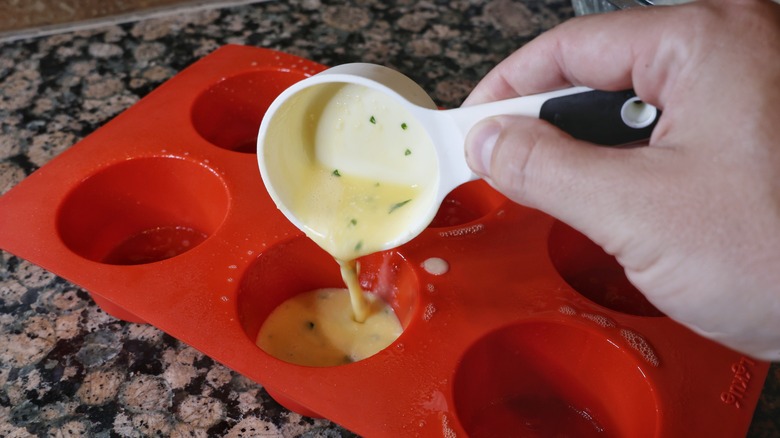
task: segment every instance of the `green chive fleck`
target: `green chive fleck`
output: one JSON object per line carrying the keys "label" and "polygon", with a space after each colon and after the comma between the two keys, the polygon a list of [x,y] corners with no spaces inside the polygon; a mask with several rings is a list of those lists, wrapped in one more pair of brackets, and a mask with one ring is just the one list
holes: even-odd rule
{"label": "green chive fleck", "polygon": [[361,240],[355,245],[354,250],[356,251],[360,251],[363,245],[363,241]]}
{"label": "green chive fleck", "polygon": [[341,175],[338,169],[334,169],[332,173],[333,176],[340,177]]}
{"label": "green chive fleck", "polygon": [[391,206],[388,213],[391,214],[396,210],[401,207],[402,207],[411,201],[411,199],[407,199],[407,200],[396,203]]}
{"label": "green chive fleck", "polygon": [[350,221],[350,225],[355,226],[357,225],[357,220],[354,218],[353,217]]}
{"label": "green chive fleck", "polygon": [[412,151],[411,150],[407,148],[404,153],[405,156],[411,155]]}
{"label": "green chive fleck", "polygon": [[376,124],[376,120],[374,116],[372,115],[369,120],[371,124]]}
{"label": "green chive fleck", "polygon": [[404,121],[401,125],[402,130],[407,130],[408,128],[408,126]]}

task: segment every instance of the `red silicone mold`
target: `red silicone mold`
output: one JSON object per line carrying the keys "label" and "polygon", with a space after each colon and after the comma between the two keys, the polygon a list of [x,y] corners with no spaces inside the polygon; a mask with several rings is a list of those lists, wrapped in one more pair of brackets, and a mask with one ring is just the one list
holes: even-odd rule
{"label": "red silicone mold", "polygon": [[[256,132],[265,108],[286,86],[323,69],[321,65],[276,51],[227,45],[191,66],[106,125],[41,168],[0,199],[0,246],[85,288],[105,311],[124,320],[150,323],[265,386],[280,403],[303,414],[326,417],[360,434],[371,436],[687,436],[736,436],[745,435],[769,366],[699,337],[661,314],[629,285],[615,261],[578,233],[544,214],[513,204],[479,181],[461,186],[448,197],[432,225],[418,238],[395,250],[364,257],[361,282],[393,305],[405,330],[393,345],[366,360],[338,367],[318,368],[293,365],[270,356],[255,345],[256,335],[265,318],[280,303],[294,294],[321,287],[343,287],[336,263],[297,230],[277,210],[263,187],[253,152]],[[432,256],[446,260],[448,272],[434,276],[421,265]]]}

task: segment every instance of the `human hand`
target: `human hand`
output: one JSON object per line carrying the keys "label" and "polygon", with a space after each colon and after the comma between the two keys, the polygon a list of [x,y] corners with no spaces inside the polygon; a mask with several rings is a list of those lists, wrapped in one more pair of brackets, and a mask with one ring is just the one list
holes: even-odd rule
{"label": "human hand", "polygon": [[482,103],[579,84],[606,91],[633,88],[640,98],[664,111],[646,147],[623,149],[599,147],[572,138],[543,120],[504,116],[485,120],[473,128],[466,139],[466,157],[473,170],[514,201],[546,212],[576,228],[617,258],[632,283],[661,311],[699,333],[749,355],[766,360],[780,360],[780,118],[776,109],[780,101],[780,5],[760,0],[700,1],[681,6],[647,8],[576,18],[540,36],[504,60],[480,82],[463,105]]}

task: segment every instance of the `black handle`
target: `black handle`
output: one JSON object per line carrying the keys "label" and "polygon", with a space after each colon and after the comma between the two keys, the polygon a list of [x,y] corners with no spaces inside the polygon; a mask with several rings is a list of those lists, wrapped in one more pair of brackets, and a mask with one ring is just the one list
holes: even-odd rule
{"label": "black handle", "polygon": [[638,99],[633,90],[610,92],[594,90],[549,99],[541,107],[539,117],[553,124],[576,138],[607,146],[629,145],[649,138],[660,116],[660,111]]}

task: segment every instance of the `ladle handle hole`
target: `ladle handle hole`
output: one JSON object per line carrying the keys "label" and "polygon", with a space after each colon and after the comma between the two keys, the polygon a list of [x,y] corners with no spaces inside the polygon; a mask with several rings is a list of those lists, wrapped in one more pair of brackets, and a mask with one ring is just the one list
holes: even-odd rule
{"label": "ladle handle hole", "polygon": [[576,138],[605,146],[616,146],[632,144],[648,139],[661,113],[653,106],[642,101],[636,95],[632,89],[614,92],[594,90],[585,92],[567,95],[549,99],[542,105],[539,117],[553,124]]}

